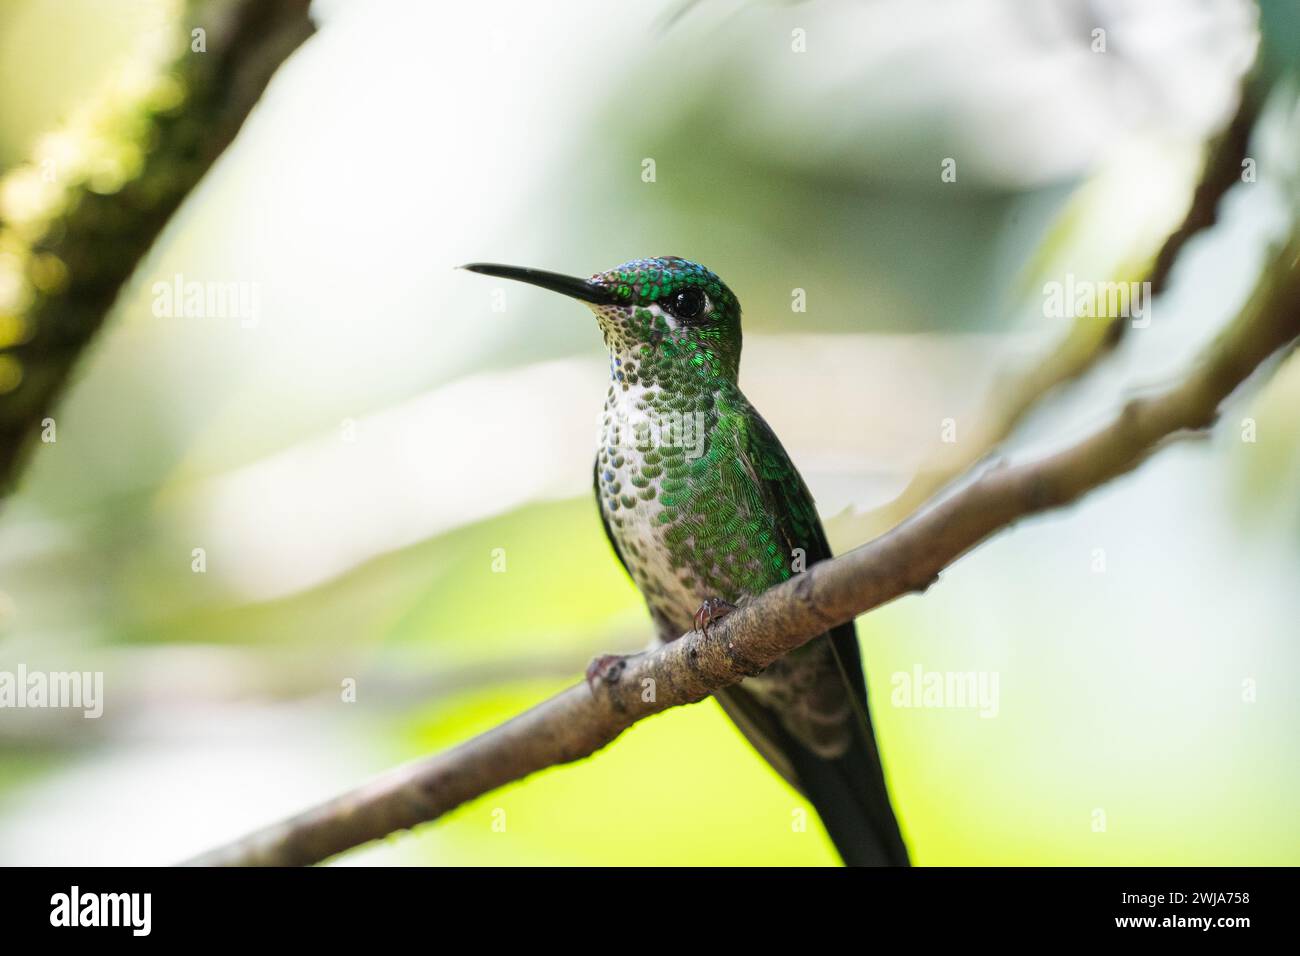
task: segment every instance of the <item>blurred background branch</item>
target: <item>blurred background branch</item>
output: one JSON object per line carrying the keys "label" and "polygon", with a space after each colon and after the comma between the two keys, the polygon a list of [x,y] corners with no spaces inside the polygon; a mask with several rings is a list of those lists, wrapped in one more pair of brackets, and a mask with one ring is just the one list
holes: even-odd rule
{"label": "blurred background branch", "polygon": [[[844,521],[843,536],[855,534],[865,541],[895,525],[967,469],[994,452],[1051,393],[1088,373],[1096,364],[1120,346],[1130,323],[1126,317],[1102,315],[1077,316],[1067,334],[1050,351],[1021,365],[1004,370],[973,420],[975,435],[956,445],[946,446],[920,465],[904,490],[894,500],[863,514]],[[1260,88],[1257,71],[1242,82],[1238,105],[1228,124],[1207,145],[1201,172],[1182,221],[1162,244],[1145,277],[1153,297],[1166,291],[1173,266],[1190,238],[1215,224],[1219,202],[1230,188],[1242,180],[1242,164],[1265,90]]]}
{"label": "blurred background branch", "polygon": [[1158,295],[1166,290],[1173,267],[1187,242],[1198,233],[1214,225],[1216,221],[1220,202],[1229,189],[1243,180],[1243,161],[1246,157],[1251,134],[1257,120],[1262,100],[1268,93],[1248,76],[1241,87],[1237,109],[1227,126],[1212,139],[1207,148],[1203,169],[1183,221],[1161,246],[1151,270],[1149,278],[1153,294]]}
{"label": "blurred background branch", "polygon": [[[13,710],[0,723],[0,747],[47,753],[84,748],[89,743],[132,733],[131,729],[176,706],[204,709],[253,704],[328,705],[337,699],[334,669],[323,661],[306,659],[294,650],[178,646],[161,650],[147,648],[121,652],[116,666],[112,709],[89,724],[78,711]],[[591,657],[612,647],[634,647],[639,641],[624,634],[614,633],[584,639],[581,646],[551,650],[544,647],[494,659],[415,667],[377,664],[358,671],[356,680],[379,711],[398,717],[409,710],[512,684],[564,680],[581,671]]]}
{"label": "blurred background branch", "polygon": [[142,53],[103,95],[63,128],[44,137],[35,159],[0,178],[0,496],[11,491],[24,454],[53,412],[79,356],[89,346],[119,292],[171,216],[237,134],[278,66],[313,32],[306,0],[190,0],[165,26],[141,39]]}

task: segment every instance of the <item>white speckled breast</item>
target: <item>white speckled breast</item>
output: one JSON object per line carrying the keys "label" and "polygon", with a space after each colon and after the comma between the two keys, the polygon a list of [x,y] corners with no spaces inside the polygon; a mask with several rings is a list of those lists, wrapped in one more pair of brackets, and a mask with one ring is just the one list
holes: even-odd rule
{"label": "white speckled breast", "polygon": [[634,580],[652,609],[679,634],[691,628],[693,612],[709,595],[701,593],[689,568],[672,568],[672,558],[664,537],[669,524],[662,522],[663,508],[660,499],[662,473],[657,475],[653,457],[665,428],[645,394],[655,391],[638,384],[625,388],[613,383],[604,407],[597,460],[597,483],[602,514]]}

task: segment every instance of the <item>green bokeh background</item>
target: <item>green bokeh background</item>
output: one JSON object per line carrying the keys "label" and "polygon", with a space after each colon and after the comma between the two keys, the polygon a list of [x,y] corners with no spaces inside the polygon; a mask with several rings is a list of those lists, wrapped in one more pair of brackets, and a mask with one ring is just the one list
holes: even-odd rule
{"label": "green bokeh background", "polygon": [[[939,447],[941,419],[955,417],[961,438],[1003,369],[1033,359],[1068,327],[1041,314],[1040,285],[1067,272],[1100,280],[1138,276],[1185,208],[1205,139],[1227,117],[1253,31],[1244,5],[1215,4],[1206,18],[1118,3],[1084,17],[1082,5],[886,3],[695,4],[678,20],[650,5],[617,17],[593,0],[544,11],[525,4],[335,3],[318,5],[319,32],[284,67],[237,141],[182,209],[122,296],[57,415],[58,442],[41,446],[0,518],[0,666],[104,671],[106,716],[0,711],[0,863],[169,863],[497,724],[576,680],[592,653],[643,647],[651,632],[638,596],[609,553],[587,485],[605,359],[590,317],[568,302],[512,288],[499,312],[493,283],[452,269],[459,262],[491,259],[586,274],[639,255],[681,254],[723,274],[746,307],[744,385],[804,469],[838,548],[859,544],[852,515],[885,503]],[[1237,396],[1213,439],[1177,446],[1068,511],[1018,526],[959,562],[927,594],[901,600],[859,621],[875,720],[900,818],[918,864],[1293,864],[1300,862],[1297,621],[1300,617],[1300,371],[1293,359],[1266,385]],[[837,858],[807,805],[753,754],[711,701],[647,719],[591,760],[550,770],[473,802],[436,824],[341,859],[366,864],[833,864]],[[1220,224],[1189,247],[1170,291],[1115,357],[1025,423],[1007,453],[1028,457],[1085,434],[1137,389],[1168,381],[1243,301],[1270,237],[1294,221],[1295,148],[1281,125],[1281,152],[1261,152],[1261,182],[1228,195]],[[174,13],[169,3],[9,0],[0,10],[0,167],[13,167],[130,60],[134,40]],[[260,320],[156,318],[151,287],[177,275],[259,285]],[[998,714],[893,706],[893,677],[917,668],[998,673]],[[1103,17],[1111,52],[1090,51],[1091,15]],[[943,159],[957,159],[957,183],[940,181]],[[208,572],[191,572],[194,547],[206,548]],[[1237,423],[1255,420],[1259,440],[1242,442]],[[808,312],[790,311],[794,288],[808,293]]]}

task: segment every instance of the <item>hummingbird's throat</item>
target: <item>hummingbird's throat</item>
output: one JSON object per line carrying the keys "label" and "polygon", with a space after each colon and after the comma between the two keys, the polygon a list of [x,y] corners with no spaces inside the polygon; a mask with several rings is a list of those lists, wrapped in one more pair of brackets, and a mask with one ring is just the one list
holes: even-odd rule
{"label": "hummingbird's throat", "polygon": [[701,390],[711,391],[728,382],[734,385],[737,381],[739,354],[726,354],[719,348],[721,341],[715,331],[689,327],[653,305],[649,306],[593,306],[610,356],[611,383],[617,388],[628,389],[638,386],[679,394],[688,405],[693,395]]}

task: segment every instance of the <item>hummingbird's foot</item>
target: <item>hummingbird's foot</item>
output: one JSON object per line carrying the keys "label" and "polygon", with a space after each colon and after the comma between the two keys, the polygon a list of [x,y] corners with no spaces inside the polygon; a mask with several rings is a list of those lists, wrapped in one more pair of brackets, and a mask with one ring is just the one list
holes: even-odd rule
{"label": "hummingbird's foot", "polygon": [[707,598],[693,616],[696,630],[707,636],[709,626],[738,608],[736,606],[720,598]]}
{"label": "hummingbird's foot", "polygon": [[595,688],[595,682],[599,680],[607,684],[617,683],[626,667],[629,657],[620,655],[601,655],[591,661],[586,670],[586,682],[594,694]]}

